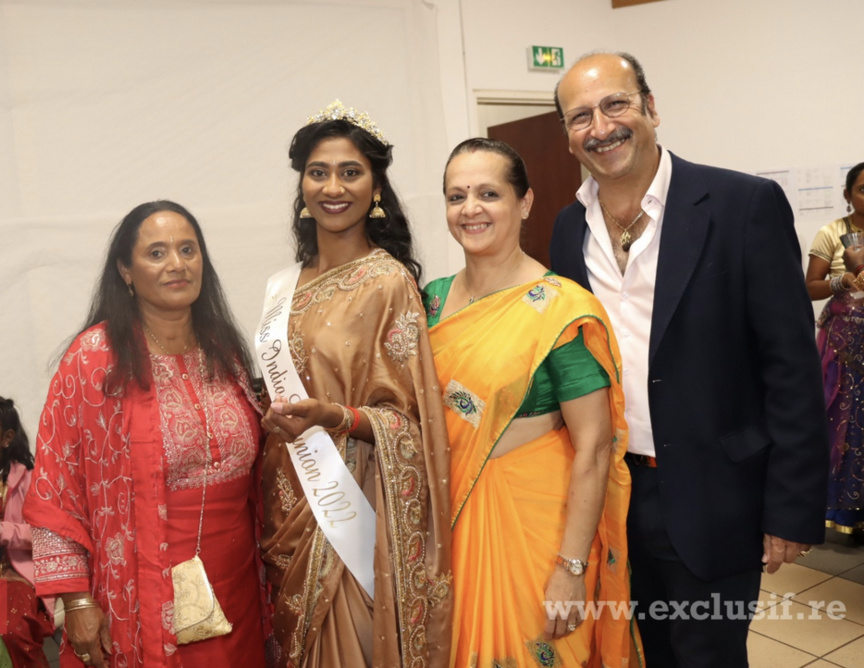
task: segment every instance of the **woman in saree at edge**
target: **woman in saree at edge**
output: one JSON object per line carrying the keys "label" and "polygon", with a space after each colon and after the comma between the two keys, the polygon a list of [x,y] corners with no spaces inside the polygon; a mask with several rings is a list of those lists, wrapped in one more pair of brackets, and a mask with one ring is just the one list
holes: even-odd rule
{"label": "woman in saree at edge", "polygon": [[[808,291],[813,302],[830,297],[817,320],[817,342],[822,361],[824,389],[831,443],[830,466],[826,519],[826,526],[848,536],[856,543],[864,543],[864,407],[864,300],[862,296],[864,265],[860,264],[860,246],[856,243],[846,249],[841,237],[852,232],[864,236],[864,161],[852,167],[847,174],[843,195],[847,202],[847,215],[832,222],[820,229],[811,246],[806,277]],[[852,255],[858,260],[849,262]]]}
{"label": "woman in saree at edge", "polygon": [[[49,389],[38,432],[35,469],[24,512],[32,527],[37,594],[62,596],[65,606],[65,635],[60,657],[63,668],[83,665],[122,667],[265,666],[265,626],[270,621],[256,540],[261,434],[257,405],[248,383],[251,359],[231,315],[197,221],[185,208],[165,200],[138,205],[116,226],[85,325],[64,354]],[[200,535],[200,555],[216,597],[233,629],[227,634],[179,646],[174,631],[174,590],[170,568],[195,556]]]}
{"label": "woman in saree at edge", "polygon": [[427,316],[451,444],[451,505],[453,536],[454,620],[452,666],[598,666],[624,668],[638,642],[625,614],[616,619],[608,610],[581,613],[575,603],[630,604],[625,523],[631,480],[623,458],[627,445],[618,347],[599,301],[572,281],[553,275],[522,251],[519,241],[522,221],[528,218],[533,198],[523,160],[507,143],[486,139],[468,139],[453,149],[445,170],[444,187],[449,231],[464,249],[466,267],[454,276],[435,280],[426,287]]}
{"label": "woman in saree at edge", "polygon": [[[369,666],[442,667],[448,662],[451,617],[448,446],[439,389],[416,282],[421,270],[413,255],[409,225],[387,175],[392,148],[366,114],[345,107],[337,100],[296,133],[290,148],[291,165],[300,175],[294,209],[294,231],[301,270],[286,326],[291,360],[309,398],[291,403],[277,395],[262,423],[271,434],[265,445],[264,470],[265,523],[262,538],[262,551],[274,595],[274,630],[282,650],[281,665],[326,668]],[[317,523],[287,448],[312,425],[327,429],[338,449],[330,461],[348,469],[374,510],[374,534],[362,537],[374,544],[374,602],[328,540],[328,528]]]}

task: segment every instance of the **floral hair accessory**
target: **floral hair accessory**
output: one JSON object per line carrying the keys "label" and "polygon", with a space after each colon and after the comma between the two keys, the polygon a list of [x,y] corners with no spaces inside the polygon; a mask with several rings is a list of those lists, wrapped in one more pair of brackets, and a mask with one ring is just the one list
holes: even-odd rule
{"label": "floral hair accessory", "polygon": [[385,145],[389,147],[389,144],[375,122],[373,122],[367,113],[359,111],[352,107],[345,107],[341,101],[337,99],[315,115],[311,116],[307,119],[307,125],[322,122],[336,120],[344,120],[366,131]]}

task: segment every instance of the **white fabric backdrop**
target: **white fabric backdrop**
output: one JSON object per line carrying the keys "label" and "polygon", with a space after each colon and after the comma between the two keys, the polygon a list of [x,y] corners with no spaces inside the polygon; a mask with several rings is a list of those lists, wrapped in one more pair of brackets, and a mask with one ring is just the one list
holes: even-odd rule
{"label": "white fabric backdrop", "polygon": [[111,229],[135,204],[159,198],[175,199],[197,215],[236,316],[248,333],[257,321],[266,278],[294,256],[288,226],[297,175],[288,167],[287,148],[293,133],[314,113],[338,97],[348,105],[367,110],[395,146],[393,180],[411,212],[427,278],[444,274],[447,268],[440,179],[447,153],[434,6],[420,0],[343,0],[339,2],[176,0],[172,2],[136,2],[132,0],[0,0],[0,395],[13,397],[20,406],[32,442],[52,370],[48,365],[82,323]]}

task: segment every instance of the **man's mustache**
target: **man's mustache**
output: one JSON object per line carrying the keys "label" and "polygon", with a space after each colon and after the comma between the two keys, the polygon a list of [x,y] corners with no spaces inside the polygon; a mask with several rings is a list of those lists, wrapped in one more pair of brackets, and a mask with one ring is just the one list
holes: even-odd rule
{"label": "man's mustache", "polygon": [[601,147],[609,145],[619,141],[629,139],[633,133],[629,128],[623,127],[619,127],[608,135],[605,139],[599,139],[592,137],[587,138],[583,144],[583,148],[587,151],[592,151],[599,147]]}

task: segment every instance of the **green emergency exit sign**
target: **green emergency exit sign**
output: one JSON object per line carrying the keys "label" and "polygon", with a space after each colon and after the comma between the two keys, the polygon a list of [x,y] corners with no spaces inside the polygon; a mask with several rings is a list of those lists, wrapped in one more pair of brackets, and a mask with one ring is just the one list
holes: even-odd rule
{"label": "green emergency exit sign", "polygon": [[563,47],[535,46],[531,46],[528,51],[529,61],[529,69],[534,70],[559,70],[564,68]]}

